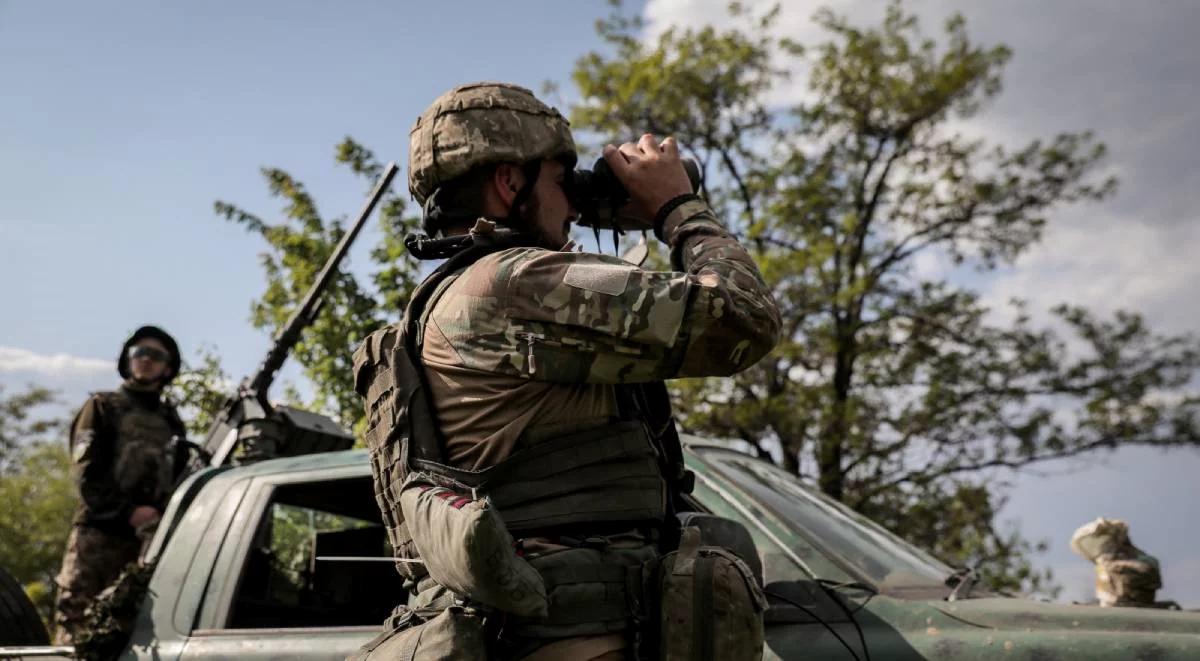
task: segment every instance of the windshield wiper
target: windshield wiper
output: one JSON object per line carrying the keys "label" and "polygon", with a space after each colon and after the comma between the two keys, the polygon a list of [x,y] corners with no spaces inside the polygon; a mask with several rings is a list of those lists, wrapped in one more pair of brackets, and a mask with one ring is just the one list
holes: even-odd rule
{"label": "windshield wiper", "polygon": [[957,570],[948,577],[945,582],[948,587],[953,587],[951,593],[947,596],[946,600],[951,602],[968,598],[971,590],[980,579],[979,575],[974,568],[969,566]]}
{"label": "windshield wiper", "polygon": [[874,587],[858,581],[842,581],[825,578],[816,578],[815,581],[824,587],[834,590],[851,589],[871,593],[873,597],[879,590]]}

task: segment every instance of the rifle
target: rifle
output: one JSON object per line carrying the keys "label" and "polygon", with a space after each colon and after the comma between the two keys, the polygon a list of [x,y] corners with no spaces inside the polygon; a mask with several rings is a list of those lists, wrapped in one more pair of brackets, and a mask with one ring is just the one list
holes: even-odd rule
{"label": "rifle", "polygon": [[275,406],[268,401],[267,394],[276,374],[299,339],[303,330],[316,319],[322,307],[324,291],[336,273],[338,266],[376,205],[388,188],[399,168],[393,163],[389,163],[349,231],[342,237],[299,306],[277,334],[269,351],[255,373],[245,378],[224,405],[202,444],[211,466],[221,466],[228,462],[237,447],[243,448],[238,461],[245,462],[281,456],[292,456],[350,448],[355,438],[333,420],[322,415],[282,405]]}

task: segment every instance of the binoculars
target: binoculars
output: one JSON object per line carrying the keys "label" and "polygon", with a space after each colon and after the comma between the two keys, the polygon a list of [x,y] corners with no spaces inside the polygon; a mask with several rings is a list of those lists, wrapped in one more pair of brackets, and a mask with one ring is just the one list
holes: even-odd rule
{"label": "binoculars", "polygon": [[[591,170],[578,169],[574,172],[569,193],[572,204],[579,213],[577,224],[597,230],[646,230],[649,219],[639,219],[623,216],[619,212],[630,201],[630,196],[603,158],[598,158]],[[691,183],[693,192],[699,191],[701,177],[698,164],[693,159],[683,158],[682,163]]]}

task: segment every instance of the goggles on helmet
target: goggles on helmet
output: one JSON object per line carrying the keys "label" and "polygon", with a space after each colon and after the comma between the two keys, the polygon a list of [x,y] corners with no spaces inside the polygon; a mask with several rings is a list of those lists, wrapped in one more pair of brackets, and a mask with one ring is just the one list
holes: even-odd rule
{"label": "goggles on helmet", "polygon": [[165,351],[153,347],[140,345],[130,347],[127,353],[129,359],[146,359],[158,363],[165,363],[169,358],[169,354]]}

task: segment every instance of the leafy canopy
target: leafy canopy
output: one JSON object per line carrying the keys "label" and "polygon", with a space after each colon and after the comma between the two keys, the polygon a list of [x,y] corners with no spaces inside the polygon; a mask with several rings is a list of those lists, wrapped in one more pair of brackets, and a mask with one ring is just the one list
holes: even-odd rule
{"label": "leafy canopy", "polygon": [[[349,268],[349,256],[344,262],[325,295],[323,306],[315,322],[305,330],[293,354],[313,388],[312,400],[302,403],[308,408],[330,414],[352,429],[358,425],[363,417],[361,401],[353,391],[351,361],[353,347],[369,333],[398,318],[409,295],[419,281],[417,265],[404,254],[403,237],[418,226],[418,219],[404,215],[405,201],[392,189],[382,199],[378,210],[381,239],[369,252],[373,268],[369,284],[362,283]],[[271,194],[284,202],[282,221],[272,224],[232,203],[217,201],[214,206],[217,215],[238,224],[267,242],[267,251],[260,256],[268,284],[262,296],[253,303],[251,321],[255,328],[277,332],[297,307],[345,231],[346,217],[324,220],[304,185],[279,168],[261,169]],[[336,149],[336,160],[361,177],[369,191],[384,169],[372,152],[347,137]],[[291,400],[301,397],[295,389],[289,391]]]}
{"label": "leafy canopy", "polygon": [[[1195,337],[1160,337],[1134,312],[1103,319],[1078,306],[1063,304],[1048,312],[1055,323],[1040,327],[1022,301],[994,310],[959,276],[968,268],[984,273],[1010,264],[1040,240],[1052,211],[1070,203],[1102,201],[1115,190],[1115,181],[1096,174],[1105,149],[1090,132],[1067,132],[1013,149],[966,136],[957,128],[999,94],[1009,48],[972,43],[961,15],[947,21],[938,38],[928,37],[898,2],[888,5],[879,25],[860,27],[825,9],[813,18],[826,32],[826,41],[804,47],[776,34],[779,7],[757,14],[734,2],[720,28],[674,29],[643,39],[641,22],[615,5],[614,14],[597,25],[609,49],[581,57],[572,74],[581,96],[571,113],[573,127],[622,140],[647,132],[678,137],[705,169],[706,195],[730,225],[752,248],[782,310],[786,337],[769,358],[733,379],[677,382],[677,405],[685,427],[698,432],[741,439],[796,473],[814,478],[821,489],[951,562],[981,564],[996,588],[1045,588],[1047,576],[1034,570],[1028,556],[1037,547],[995,521],[1005,497],[997,468],[1016,468],[1122,445],[1191,446],[1200,441],[1200,399],[1185,389],[1200,363]],[[953,265],[938,276],[915,268],[919,257]],[[792,70],[806,73],[804,93],[797,96]]]}

